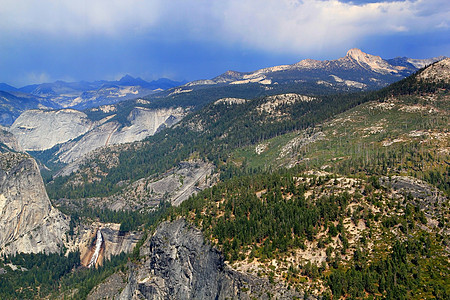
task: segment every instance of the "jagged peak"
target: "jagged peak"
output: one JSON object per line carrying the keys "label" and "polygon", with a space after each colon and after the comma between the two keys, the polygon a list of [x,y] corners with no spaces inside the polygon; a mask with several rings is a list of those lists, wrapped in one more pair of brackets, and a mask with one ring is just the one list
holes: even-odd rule
{"label": "jagged peak", "polygon": [[348,59],[352,60],[358,64],[362,67],[381,74],[396,73],[403,69],[403,67],[397,66],[393,66],[379,56],[368,54],[364,52],[357,48],[353,48],[348,51],[346,55],[343,59]]}
{"label": "jagged peak", "polygon": [[351,58],[357,61],[366,62],[370,60],[370,61],[377,60],[382,60],[381,57],[369,54],[364,52],[357,48],[353,48],[349,50],[348,49],[346,56],[347,57]]}

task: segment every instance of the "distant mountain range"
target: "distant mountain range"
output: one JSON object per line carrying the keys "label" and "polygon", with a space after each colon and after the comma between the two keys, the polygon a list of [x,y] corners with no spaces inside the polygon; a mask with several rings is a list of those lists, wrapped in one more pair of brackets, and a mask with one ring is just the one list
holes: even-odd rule
{"label": "distant mountain range", "polygon": [[445,58],[444,56],[425,59],[413,59],[405,57],[399,57],[391,59],[382,59],[381,57],[365,53],[358,49],[350,49],[344,57],[334,60],[318,60],[306,59],[290,65],[283,65],[266,68],[250,72],[228,71],[211,79],[197,80],[143,98],[161,106],[174,105],[189,106],[198,108],[222,98],[253,98],[288,93],[295,93],[307,95],[323,95],[347,92],[355,92],[379,89],[400,80],[426,66]]}
{"label": "distant mountain range", "polygon": [[128,99],[140,97],[165,90],[183,84],[183,82],[174,81],[164,78],[149,82],[142,79],[126,75],[117,81],[71,82],[57,81],[53,83],[47,83],[30,85],[19,88],[14,87],[4,83],[0,83],[0,125],[10,125],[24,111],[30,109],[53,109],[68,108],[85,109],[107,104],[111,104]]}
{"label": "distant mountain range", "polygon": [[179,106],[199,107],[222,98],[231,97],[243,98],[256,97],[286,93],[319,94],[379,89],[399,80],[432,63],[445,57],[438,57],[426,59],[415,59],[400,57],[385,60],[380,57],[365,53],[358,49],[350,49],[345,56],[336,60],[318,60],[306,59],[291,65],[283,65],[266,68],[250,72],[229,71],[211,79],[188,82],[178,82],[163,78],[150,82],[127,75],[117,81],[73,82],[57,81],[53,83],[46,83],[16,88],[0,82],[0,125],[11,125],[22,112],[28,109],[49,109],[72,108],[81,110],[119,102],[125,100],[140,98],[148,99],[154,106],[165,107]]}
{"label": "distant mountain range", "polygon": [[392,59],[385,60],[380,57],[365,53],[358,49],[354,48],[349,50],[345,56],[336,60],[326,60],[322,61],[309,59],[306,59],[291,65],[283,65],[266,68],[251,72],[246,72],[228,71],[221,75],[209,80],[200,80],[187,83],[185,86],[191,88],[195,86],[212,85],[223,84],[236,85],[251,83],[259,83],[265,85],[283,84],[295,82],[299,83],[306,82],[312,82],[321,85],[339,88],[354,88],[362,90],[380,88],[407,76],[421,68],[432,63],[444,59],[444,56],[427,59],[412,59],[404,57],[399,57]]}

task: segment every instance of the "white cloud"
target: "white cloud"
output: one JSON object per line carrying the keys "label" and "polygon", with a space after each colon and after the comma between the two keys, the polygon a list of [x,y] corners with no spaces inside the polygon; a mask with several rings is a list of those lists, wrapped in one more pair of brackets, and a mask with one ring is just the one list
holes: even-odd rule
{"label": "white cloud", "polygon": [[168,39],[181,39],[233,43],[237,43],[251,48],[284,53],[309,53],[327,48],[346,47],[353,45],[361,38],[399,33],[422,33],[445,29],[450,18],[450,5],[448,0],[428,0],[383,2],[358,5],[332,0],[230,0],[216,1],[198,0],[194,1],[178,0],[167,1],[161,0],[148,1],[142,0],[81,0],[77,1],[65,0],[0,0],[0,33],[33,33],[66,38],[81,38],[95,34],[116,37],[127,35],[154,35]]}
{"label": "white cloud", "polygon": [[[261,48],[290,52],[294,52],[299,50],[308,51],[320,50],[324,47],[337,47],[357,42],[361,38],[377,35],[384,35],[401,32],[421,33],[434,30],[443,22],[450,19],[450,3],[438,0],[393,2],[384,2],[361,5],[355,5],[332,0],[328,1],[314,1],[310,0],[296,1],[289,0],[281,1],[266,1],[266,5],[261,5],[261,1],[231,1],[226,13],[230,20],[226,25],[226,33],[229,39],[234,39],[246,44],[251,44]],[[434,14],[425,16],[431,12],[430,7],[434,7]]]}
{"label": "white cloud", "polygon": [[6,31],[29,32],[47,34],[73,36],[82,36],[96,34],[105,34],[110,35],[121,34],[126,31],[133,30],[137,31],[143,28],[148,28],[156,25],[161,8],[162,2],[158,1],[126,0],[79,0],[75,1],[67,0],[0,0],[0,27],[2,31]]}

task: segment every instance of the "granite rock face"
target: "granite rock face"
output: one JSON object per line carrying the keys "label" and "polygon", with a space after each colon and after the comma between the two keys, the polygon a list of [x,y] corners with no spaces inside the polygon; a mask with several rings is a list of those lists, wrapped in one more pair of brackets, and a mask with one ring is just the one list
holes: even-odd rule
{"label": "granite rock face", "polygon": [[10,132],[14,134],[18,141],[20,146],[26,151],[30,150],[33,151],[49,149],[57,144],[66,142],[79,136],[91,129],[93,122],[89,120],[85,113],[71,109],[65,109],[56,111],[34,110],[28,110],[21,114],[15,121],[10,128]]}
{"label": "granite rock face", "polygon": [[174,206],[178,206],[192,195],[213,185],[216,181],[217,175],[211,175],[215,169],[212,164],[198,160],[194,161],[184,161],[179,163],[177,167],[173,168],[155,179],[150,177],[140,179],[128,186],[118,193],[109,197],[95,198],[89,198],[84,200],[92,206],[106,207],[113,210],[138,210],[143,211],[157,207],[161,201],[168,201]]}
{"label": "granite rock face", "polygon": [[36,162],[26,154],[9,152],[0,154],[0,253],[10,254],[19,252],[30,253],[46,252],[46,253],[59,251],[63,245],[62,237],[68,229],[69,219],[52,206],[48,197]]}
{"label": "granite rock face", "polygon": [[164,222],[160,224],[155,233],[141,248],[140,254],[144,257],[139,265],[131,266],[126,287],[114,298],[127,299],[249,299],[254,297],[261,299],[269,299],[269,294],[279,299],[290,299],[300,295],[293,291],[289,291],[283,287],[270,284],[266,279],[258,278],[235,271],[225,263],[221,253],[206,242],[200,230],[190,226],[183,218],[172,222]]}
{"label": "granite rock face", "polygon": [[3,130],[0,126],[0,152],[4,152],[17,151],[22,151],[21,147],[19,145],[17,140],[12,133],[8,132],[9,131]]}
{"label": "granite rock face", "polygon": [[[174,125],[184,117],[186,111],[181,108],[150,109],[138,106],[133,108],[123,123],[114,119],[116,113],[94,122],[83,112],[72,109],[66,109],[49,111],[39,110],[30,110],[23,113],[12,125],[9,130],[17,139],[20,146],[27,151],[37,151],[46,150],[58,145],[54,155],[57,161],[65,163],[73,162],[95,149],[104,146],[138,141],[155,134],[159,130]],[[109,113],[114,113],[118,109],[113,104],[100,108]]]}
{"label": "granite rock face", "polygon": [[406,176],[393,176],[391,177],[384,177],[380,178],[380,182],[384,187],[391,188],[396,193],[404,195],[410,198],[410,202],[419,207],[428,217],[438,217],[446,212],[445,206],[448,206],[448,200],[439,189],[428,183],[417,178]]}

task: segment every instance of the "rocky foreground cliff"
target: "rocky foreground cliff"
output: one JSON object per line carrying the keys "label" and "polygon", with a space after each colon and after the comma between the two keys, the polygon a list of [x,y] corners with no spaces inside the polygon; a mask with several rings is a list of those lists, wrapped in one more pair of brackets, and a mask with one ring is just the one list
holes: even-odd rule
{"label": "rocky foreground cliff", "polygon": [[63,238],[65,233],[68,229],[68,218],[52,206],[46,193],[43,181],[36,163],[28,154],[8,152],[0,154],[0,253],[4,253],[8,254],[17,252],[32,253],[44,252],[48,253],[53,252],[58,252],[63,246]]}
{"label": "rocky foreground cliff", "polygon": [[88,299],[112,298],[121,299],[250,299],[254,297],[261,299],[268,299],[273,296],[278,299],[290,299],[301,296],[293,290],[289,291],[282,286],[270,284],[267,280],[237,272],[226,264],[221,253],[210,245],[204,238],[201,231],[188,224],[183,218],[172,222],[164,222],[160,224],[153,236],[148,239],[140,249],[141,261],[136,264],[129,264],[128,274],[116,273],[95,289],[91,293]]}

